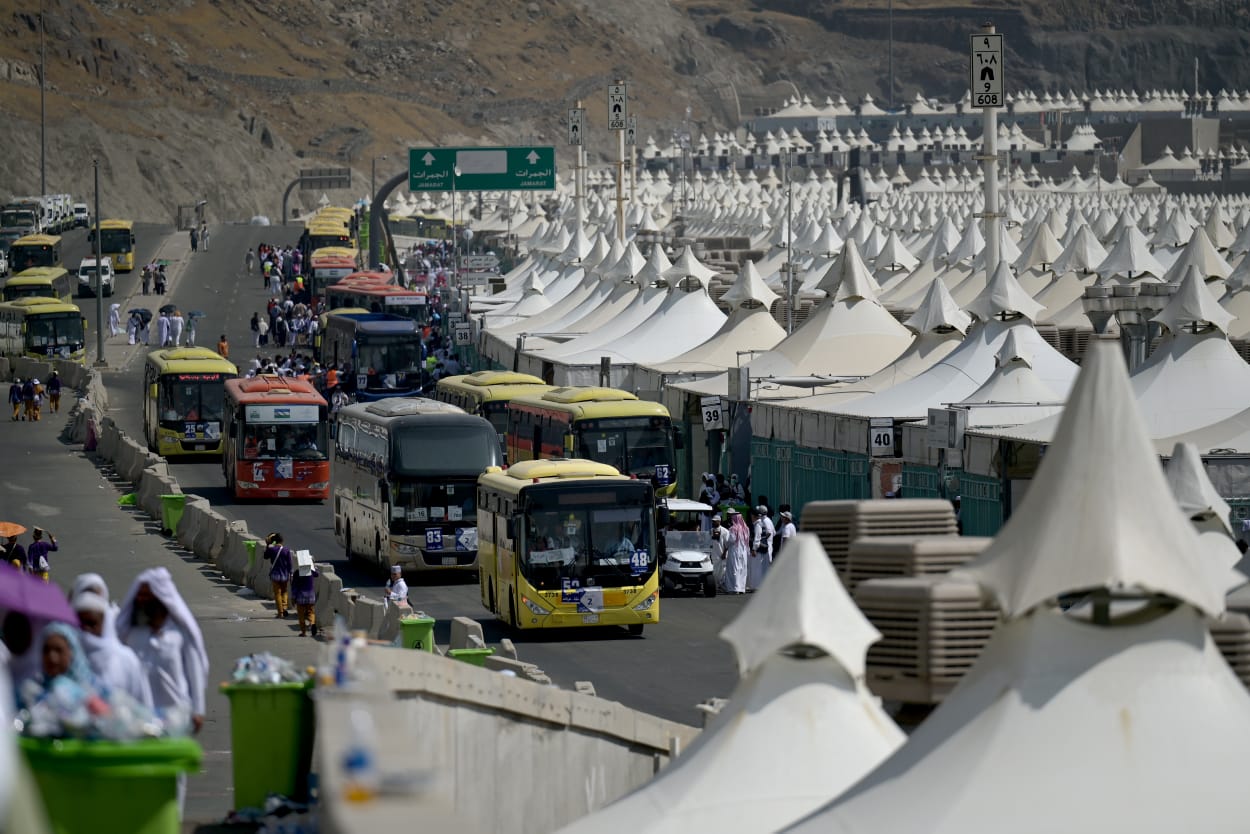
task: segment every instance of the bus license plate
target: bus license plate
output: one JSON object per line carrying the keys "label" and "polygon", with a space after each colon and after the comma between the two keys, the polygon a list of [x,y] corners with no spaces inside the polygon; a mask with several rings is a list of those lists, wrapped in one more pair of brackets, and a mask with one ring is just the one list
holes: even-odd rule
{"label": "bus license plate", "polygon": [[286,498],[290,497],[290,492],[285,490],[277,492],[277,497],[282,498]]}
{"label": "bus license plate", "polygon": [[599,614],[584,614],[582,618],[583,624],[598,624],[600,620]]}
{"label": "bus license plate", "polygon": [[457,562],[456,557],[442,557],[442,565],[450,567],[452,566],[456,566]]}
{"label": "bus license plate", "polygon": [[206,448],[206,444],[194,444],[194,451],[205,451],[207,447]]}

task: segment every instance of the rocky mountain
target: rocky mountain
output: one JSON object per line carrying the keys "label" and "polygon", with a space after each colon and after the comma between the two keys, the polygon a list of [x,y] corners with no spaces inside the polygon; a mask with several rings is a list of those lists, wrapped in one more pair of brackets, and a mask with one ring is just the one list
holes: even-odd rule
{"label": "rocky mountain", "polygon": [[[965,87],[967,36],[987,20],[1006,35],[1008,82],[1040,89],[1192,87],[1195,57],[1203,88],[1250,88],[1250,5],[1238,0],[822,0],[372,0],[360,4],[319,0],[42,0],[45,20],[47,189],[85,195],[91,191],[92,159],[99,159],[103,212],[165,222],[179,205],[205,199],[215,220],[279,214],[282,192],[298,168],[351,165],[357,178],[352,192],[329,195],[339,203],[365,194],[374,160],[379,180],[405,170],[407,148],[417,145],[542,142],[563,148],[565,110],[581,98],[588,108],[590,152],[602,159],[612,148],[605,124],[604,86],[626,78],[641,134],[667,138],[689,116],[692,133],[726,128],[795,92],[889,100],[888,43],[893,28],[894,101],[909,101],[915,94],[959,96]],[[39,10],[33,1],[0,12],[0,137],[0,193],[31,193],[40,190]],[[306,206],[319,195],[294,193],[293,200]]]}

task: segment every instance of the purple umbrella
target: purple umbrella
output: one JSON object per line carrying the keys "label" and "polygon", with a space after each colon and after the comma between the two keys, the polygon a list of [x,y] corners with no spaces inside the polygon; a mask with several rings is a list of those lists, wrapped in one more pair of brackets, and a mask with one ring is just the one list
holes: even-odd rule
{"label": "purple umbrella", "polygon": [[78,619],[61,589],[56,584],[46,583],[39,578],[22,572],[7,563],[0,563],[0,610],[20,612],[34,619],[55,620],[77,625]]}

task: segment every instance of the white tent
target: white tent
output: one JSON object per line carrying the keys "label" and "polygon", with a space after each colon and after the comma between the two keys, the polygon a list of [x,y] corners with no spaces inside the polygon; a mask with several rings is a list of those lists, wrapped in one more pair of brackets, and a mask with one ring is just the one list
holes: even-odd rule
{"label": "white tent", "polygon": [[[1250,697],[1224,661],[1202,618],[1223,612],[1225,591],[1236,581],[1231,571],[1208,557],[1170,494],[1134,405],[1117,347],[1098,344],[1089,354],[1061,426],[1024,503],[981,557],[952,577],[971,579],[996,600],[1005,617],[972,669],[937,710],[892,757],[831,804],[788,831],[851,834],[960,834],[984,831],[1048,831],[1069,828],[1078,819],[1082,830],[1239,832],[1250,803],[1240,784],[1242,750],[1250,741]],[[1063,615],[1054,601],[1063,594],[1090,592],[1147,600],[1135,618],[1111,625]],[[1179,607],[1149,606],[1154,593],[1179,601]]]}
{"label": "white tent", "polygon": [[683,834],[692,831],[745,832],[775,831],[800,818],[857,781],[899,746],[904,737],[863,683],[865,652],[880,636],[858,610],[838,580],[816,535],[802,532],[787,547],[786,556],[775,565],[761,589],[721,636],[735,646],[742,680],[727,703],[690,747],[651,781],[611,805],[562,829],[562,833]]}

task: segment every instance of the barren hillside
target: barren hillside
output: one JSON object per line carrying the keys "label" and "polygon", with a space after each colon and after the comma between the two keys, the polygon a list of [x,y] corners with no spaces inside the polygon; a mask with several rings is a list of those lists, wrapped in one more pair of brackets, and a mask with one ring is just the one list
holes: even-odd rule
{"label": "barren hillside", "polygon": [[[775,104],[791,90],[856,98],[863,90],[887,100],[887,0],[424,0],[371,0],[366,4],[305,0],[46,0],[48,189],[83,195],[90,191],[92,158],[100,158],[104,211],[166,221],[177,204],[206,198],[216,220],[278,213],[282,190],[296,169],[349,163],[359,178],[352,194],[330,195],[340,201],[365,193],[372,159],[379,156],[378,178],[403,170],[405,149],[417,144],[542,141],[562,146],[564,109],[583,97],[589,109],[591,151],[605,150],[603,87],[616,78],[628,79],[641,133],[667,137],[690,105],[694,131],[725,128],[760,104]],[[1151,0],[1147,2],[895,0],[895,100],[910,99],[917,92],[957,96],[964,87],[966,35],[986,19],[1007,34],[1011,80],[1038,88],[1192,86],[1194,56],[1200,59],[1201,83],[1213,89],[1250,86],[1250,13],[1246,4],[1215,0]],[[8,151],[0,161],[0,195],[39,190],[38,1],[12,0],[0,14],[0,138]]]}

